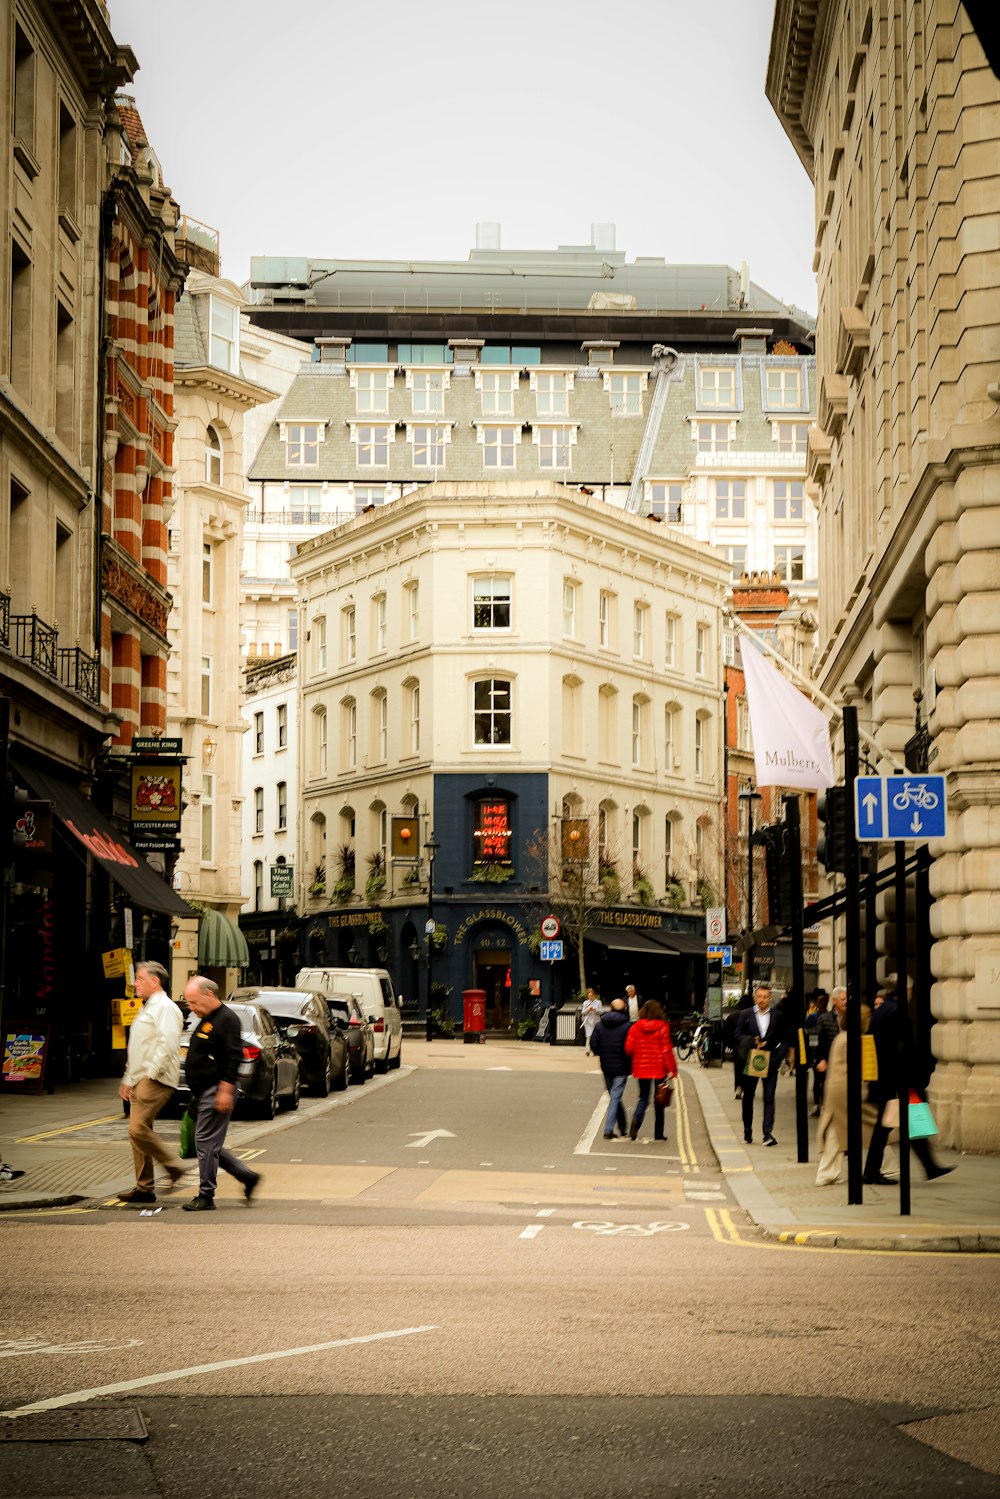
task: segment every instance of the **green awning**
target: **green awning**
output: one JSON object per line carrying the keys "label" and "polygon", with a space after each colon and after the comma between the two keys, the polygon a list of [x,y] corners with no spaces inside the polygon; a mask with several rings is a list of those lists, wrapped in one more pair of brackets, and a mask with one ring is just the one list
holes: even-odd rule
{"label": "green awning", "polygon": [[238,926],[222,912],[207,907],[201,914],[199,932],[198,961],[200,967],[248,967],[250,960],[246,941]]}

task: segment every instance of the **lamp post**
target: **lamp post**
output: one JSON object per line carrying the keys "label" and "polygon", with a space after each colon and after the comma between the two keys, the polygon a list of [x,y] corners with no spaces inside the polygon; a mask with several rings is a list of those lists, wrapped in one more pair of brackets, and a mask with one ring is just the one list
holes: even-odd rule
{"label": "lamp post", "polygon": [[753,874],[754,863],[753,858],[754,846],[753,803],[762,799],[761,794],[753,790],[752,785],[745,791],[738,793],[738,800],[748,802],[748,887],[747,928],[750,944],[743,952],[745,994],[753,994],[753,964],[754,950],[753,933],[754,929]]}
{"label": "lamp post", "polygon": [[426,1041],[431,1042],[433,1033],[432,1006],[433,980],[432,982],[435,925],[433,913],[434,879],[434,868],[436,854],[440,846],[435,839],[433,830],[424,846],[428,860],[428,912],[426,925],[427,945],[427,987],[426,1010]]}

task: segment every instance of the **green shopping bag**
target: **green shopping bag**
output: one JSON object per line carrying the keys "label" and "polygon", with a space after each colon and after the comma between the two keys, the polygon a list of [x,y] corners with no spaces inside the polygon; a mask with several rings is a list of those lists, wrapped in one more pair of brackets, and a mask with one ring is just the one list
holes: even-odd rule
{"label": "green shopping bag", "polygon": [[929,1105],[926,1101],[920,1100],[916,1093],[911,1092],[909,1097],[908,1114],[908,1133],[911,1140],[931,1137],[937,1134],[938,1130]]}
{"label": "green shopping bag", "polygon": [[189,1110],[185,1110],[181,1118],[179,1153],[180,1159],[190,1159],[196,1155],[195,1136],[195,1117]]}

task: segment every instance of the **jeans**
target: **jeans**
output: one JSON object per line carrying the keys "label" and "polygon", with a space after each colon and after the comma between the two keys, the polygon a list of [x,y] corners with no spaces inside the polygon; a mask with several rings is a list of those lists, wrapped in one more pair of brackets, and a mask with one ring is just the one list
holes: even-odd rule
{"label": "jeans", "polygon": [[212,1086],[197,1099],[195,1142],[200,1174],[199,1193],[202,1197],[214,1198],[216,1187],[219,1166],[245,1186],[256,1180],[256,1174],[229,1151],[224,1144],[232,1113],[215,1110],[216,1087]]}
{"label": "jeans", "polygon": [[616,1126],[623,1135],[627,1130],[627,1120],[622,1101],[624,1092],[628,1079],[628,1074],[616,1075],[603,1074],[609,1094],[609,1103],[604,1126],[605,1138],[613,1136]]}
{"label": "jeans", "polygon": [[[648,1108],[651,1089],[655,1089],[656,1080],[647,1078],[636,1078],[639,1094],[633,1117],[633,1128],[638,1131]],[[665,1106],[656,1103],[654,1094],[654,1139],[661,1140],[665,1138]]]}

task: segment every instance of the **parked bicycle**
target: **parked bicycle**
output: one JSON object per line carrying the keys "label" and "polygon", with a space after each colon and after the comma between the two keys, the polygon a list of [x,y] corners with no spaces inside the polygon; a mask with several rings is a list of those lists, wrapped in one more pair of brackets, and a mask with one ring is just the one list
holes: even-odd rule
{"label": "parked bicycle", "polygon": [[691,1055],[694,1048],[696,1031],[703,1018],[698,1012],[692,1012],[679,1022],[673,1041],[675,1052],[680,1060],[687,1060]]}
{"label": "parked bicycle", "polygon": [[703,1067],[708,1067],[710,1063],[712,1044],[712,1023],[707,1019],[702,1019],[695,1032],[693,1044],[699,1065]]}

